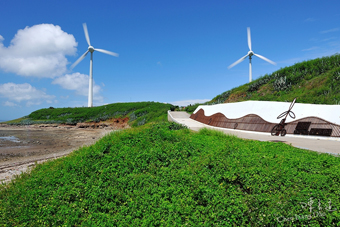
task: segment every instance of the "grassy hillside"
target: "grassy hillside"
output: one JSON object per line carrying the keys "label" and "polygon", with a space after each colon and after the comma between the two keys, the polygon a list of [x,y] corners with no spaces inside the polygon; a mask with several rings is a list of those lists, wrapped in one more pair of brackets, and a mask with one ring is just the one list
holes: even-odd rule
{"label": "grassy hillside", "polygon": [[302,62],[289,67],[281,68],[281,69],[251,82],[225,92],[215,97],[209,102],[206,104],[213,104],[244,101],[249,100],[280,101],[291,101],[297,96],[297,102],[302,103],[325,104],[340,104],[340,54],[335,55]]}
{"label": "grassy hillside", "polygon": [[245,140],[226,135],[220,132],[205,129],[196,134],[175,124],[163,123],[143,126],[109,134],[92,146],[79,149],[66,157],[38,165],[31,173],[22,175],[8,185],[0,187],[0,226],[165,226],[285,226],[289,225],[328,226],[340,225],[340,171],[340,159],[327,154],[319,154],[292,147],[286,144]]}
{"label": "grassy hillside", "polygon": [[[43,109],[34,112],[20,121],[25,123],[40,122],[63,122],[73,124],[80,121],[98,121],[113,117],[129,117],[133,125],[141,126],[109,134],[92,146],[80,148],[66,157],[39,164],[29,173],[24,173],[8,184],[0,186],[0,226],[187,226],[340,226],[340,158],[327,154],[321,154],[292,147],[287,144],[246,140],[205,129],[197,133],[173,123],[152,123],[166,120],[166,112],[172,105],[149,102],[146,103],[124,103],[92,108]],[[331,57],[298,63],[296,71],[291,66],[217,96],[210,103],[239,101],[251,99],[289,101],[296,96],[300,102],[335,104],[339,99],[339,54]]]}
{"label": "grassy hillside", "polygon": [[52,108],[42,109],[32,112],[29,116],[12,121],[6,122],[10,124],[24,124],[47,123],[56,123],[75,124],[79,122],[95,122],[104,121],[113,118],[122,118],[129,117],[131,125],[135,126],[138,125],[142,125],[148,122],[167,121],[167,112],[172,106],[171,104],[167,104],[154,102],[137,102],[135,103],[117,103],[96,107],[89,108],[85,107],[75,108]]}

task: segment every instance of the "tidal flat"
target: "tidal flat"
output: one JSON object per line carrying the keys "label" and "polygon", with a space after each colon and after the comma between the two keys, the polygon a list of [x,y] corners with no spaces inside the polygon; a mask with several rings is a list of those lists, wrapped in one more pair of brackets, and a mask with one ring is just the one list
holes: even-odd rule
{"label": "tidal flat", "polygon": [[4,127],[0,127],[0,182],[6,182],[11,180],[14,176],[23,172],[37,163],[43,162],[47,160],[64,156],[68,154],[77,148],[95,143],[99,139],[106,134],[112,131],[108,129],[85,129],[73,127],[43,127],[43,128],[35,126],[6,126]]}

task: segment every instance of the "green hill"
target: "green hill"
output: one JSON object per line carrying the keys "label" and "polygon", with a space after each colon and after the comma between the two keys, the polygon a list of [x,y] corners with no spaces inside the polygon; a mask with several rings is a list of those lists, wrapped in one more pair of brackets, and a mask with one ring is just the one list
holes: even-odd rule
{"label": "green hill", "polygon": [[63,108],[54,108],[52,107],[35,111],[30,114],[26,117],[7,122],[9,124],[17,124],[21,125],[30,124],[49,124],[53,123],[74,125],[81,122],[96,122],[105,121],[112,118],[123,118],[128,117],[130,125],[135,126],[144,124],[150,122],[165,121],[167,118],[167,111],[174,105],[154,102],[132,102],[130,103],[116,103],[102,106],[87,108],[89,107]]}
{"label": "green hill", "polygon": [[340,104],[340,55],[337,54],[332,56],[320,58],[299,63],[292,66],[286,67],[267,75],[265,75],[251,82],[225,92],[213,98],[208,104],[235,102],[250,100],[277,101],[291,101],[297,96],[297,102],[301,103],[324,104]]}
{"label": "green hill", "polygon": [[[270,101],[291,101],[297,96],[297,103],[304,103],[338,105],[340,104],[340,54],[335,54],[335,55],[302,62],[288,67],[283,68],[270,74],[267,74],[251,82],[232,89],[222,93],[204,104],[214,104],[236,102],[249,100]],[[187,109],[188,112],[193,112],[199,104],[195,104]]]}

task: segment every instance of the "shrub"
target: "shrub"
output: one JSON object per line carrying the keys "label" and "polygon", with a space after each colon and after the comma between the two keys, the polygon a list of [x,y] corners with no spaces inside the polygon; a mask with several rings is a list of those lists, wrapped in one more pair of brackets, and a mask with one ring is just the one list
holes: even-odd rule
{"label": "shrub", "polygon": [[289,89],[291,87],[291,83],[288,82],[286,78],[286,75],[285,77],[281,77],[277,79],[273,82],[273,86],[276,91],[280,91]]}
{"label": "shrub", "polygon": [[203,105],[205,104],[201,104],[197,103],[193,105],[190,104],[190,105],[186,107],[185,111],[189,113],[193,113],[199,105]]}
{"label": "shrub", "polygon": [[267,83],[271,80],[271,77],[267,75],[264,75],[266,76],[260,78],[256,80],[252,83],[250,84],[248,90],[246,91],[251,92],[256,91],[263,85]]}
{"label": "shrub", "polygon": [[173,122],[169,123],[169,127],[168,125],[169,130],[176,130],[187,129],[187,126]]}

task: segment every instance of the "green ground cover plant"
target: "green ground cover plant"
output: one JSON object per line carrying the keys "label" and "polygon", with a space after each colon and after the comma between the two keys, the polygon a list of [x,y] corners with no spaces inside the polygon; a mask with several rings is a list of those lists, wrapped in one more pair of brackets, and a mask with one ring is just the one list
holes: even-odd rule
{"label": "green ground cover plant", "polygon": [[[15,124],[60,123],[73,125],[79,122],[99,122],[114,118],[129,118],[130,125],[137,126],[127,130],[114,132],[104,137],[92,146],[80,148],[66,157],[40,164],[29,173],[24,173],[8,184],[0,185],[0,226],[201,226],[340,226],[340,184],[340,157],[303,150],[279,143],[245,140],[219,132],[203,129],[198,133],[192,132],[183,126],[173,123],[166,123],[166,111],[178,108],[169,104],[150,102],[139,103],[119,103],[93,108],[51,108],[38,110],[22,118],[6,123]],[[251,82],[224,92],[205,104],[214,104],[249,100],[290,101],[297,97],[299,103],[340,104],[340,54],[299,63],[282,69]],[[185,109],[191,114],[200,104],[195,104]]]}
{"label": "green ground cover plant", "polygon": [[129,103],[116,103],[102,106],[87,108],[89,107],[67,108],[54,108],[52,107],[38,110],[33,112],[29,115],[22,118],[7,122],[9,124],[17,125],[38,124],[44,123],[45,124],[54,124],[52,123],[74,125],[80,122],[96,122],[105,121],[112,118],[122,118],[129,117],[131,126],[135,126],[142,125],[149,122],[165,121],[167,118],[167,112],[172,106],[171,104],[167,104],[155,102],[134,102]]}
{"label": "green ground cover plant", "polygon": [[40,164],[29,173],[22,174],[9,184],[0,186],[0,226],[194,226],[340,226],[340,171],[340,158],[333,156],[304,150],[280,143],[245,140],[216,131],[205,129],[195,133],[176,123],[164,123],[150,124],[109,134],[92,146],[80,148],[66,157]]}
{"label": "green ground cover plant", "polygon": [[[292,66],[282,68],[270,74],[267,74],[247,84],[232,89],[214,97],[211,101],[207,102],[207,104],[215,104],[229,102],[236,102],[250,100],[273,101],[291,101],[297,96],[297,102],[301,103],[324,104],[340,104],[340,54],[336,54],[331,56],[315,59],[298,63]],[[236,94],[245,94],[243,95],[234,95]]]}

